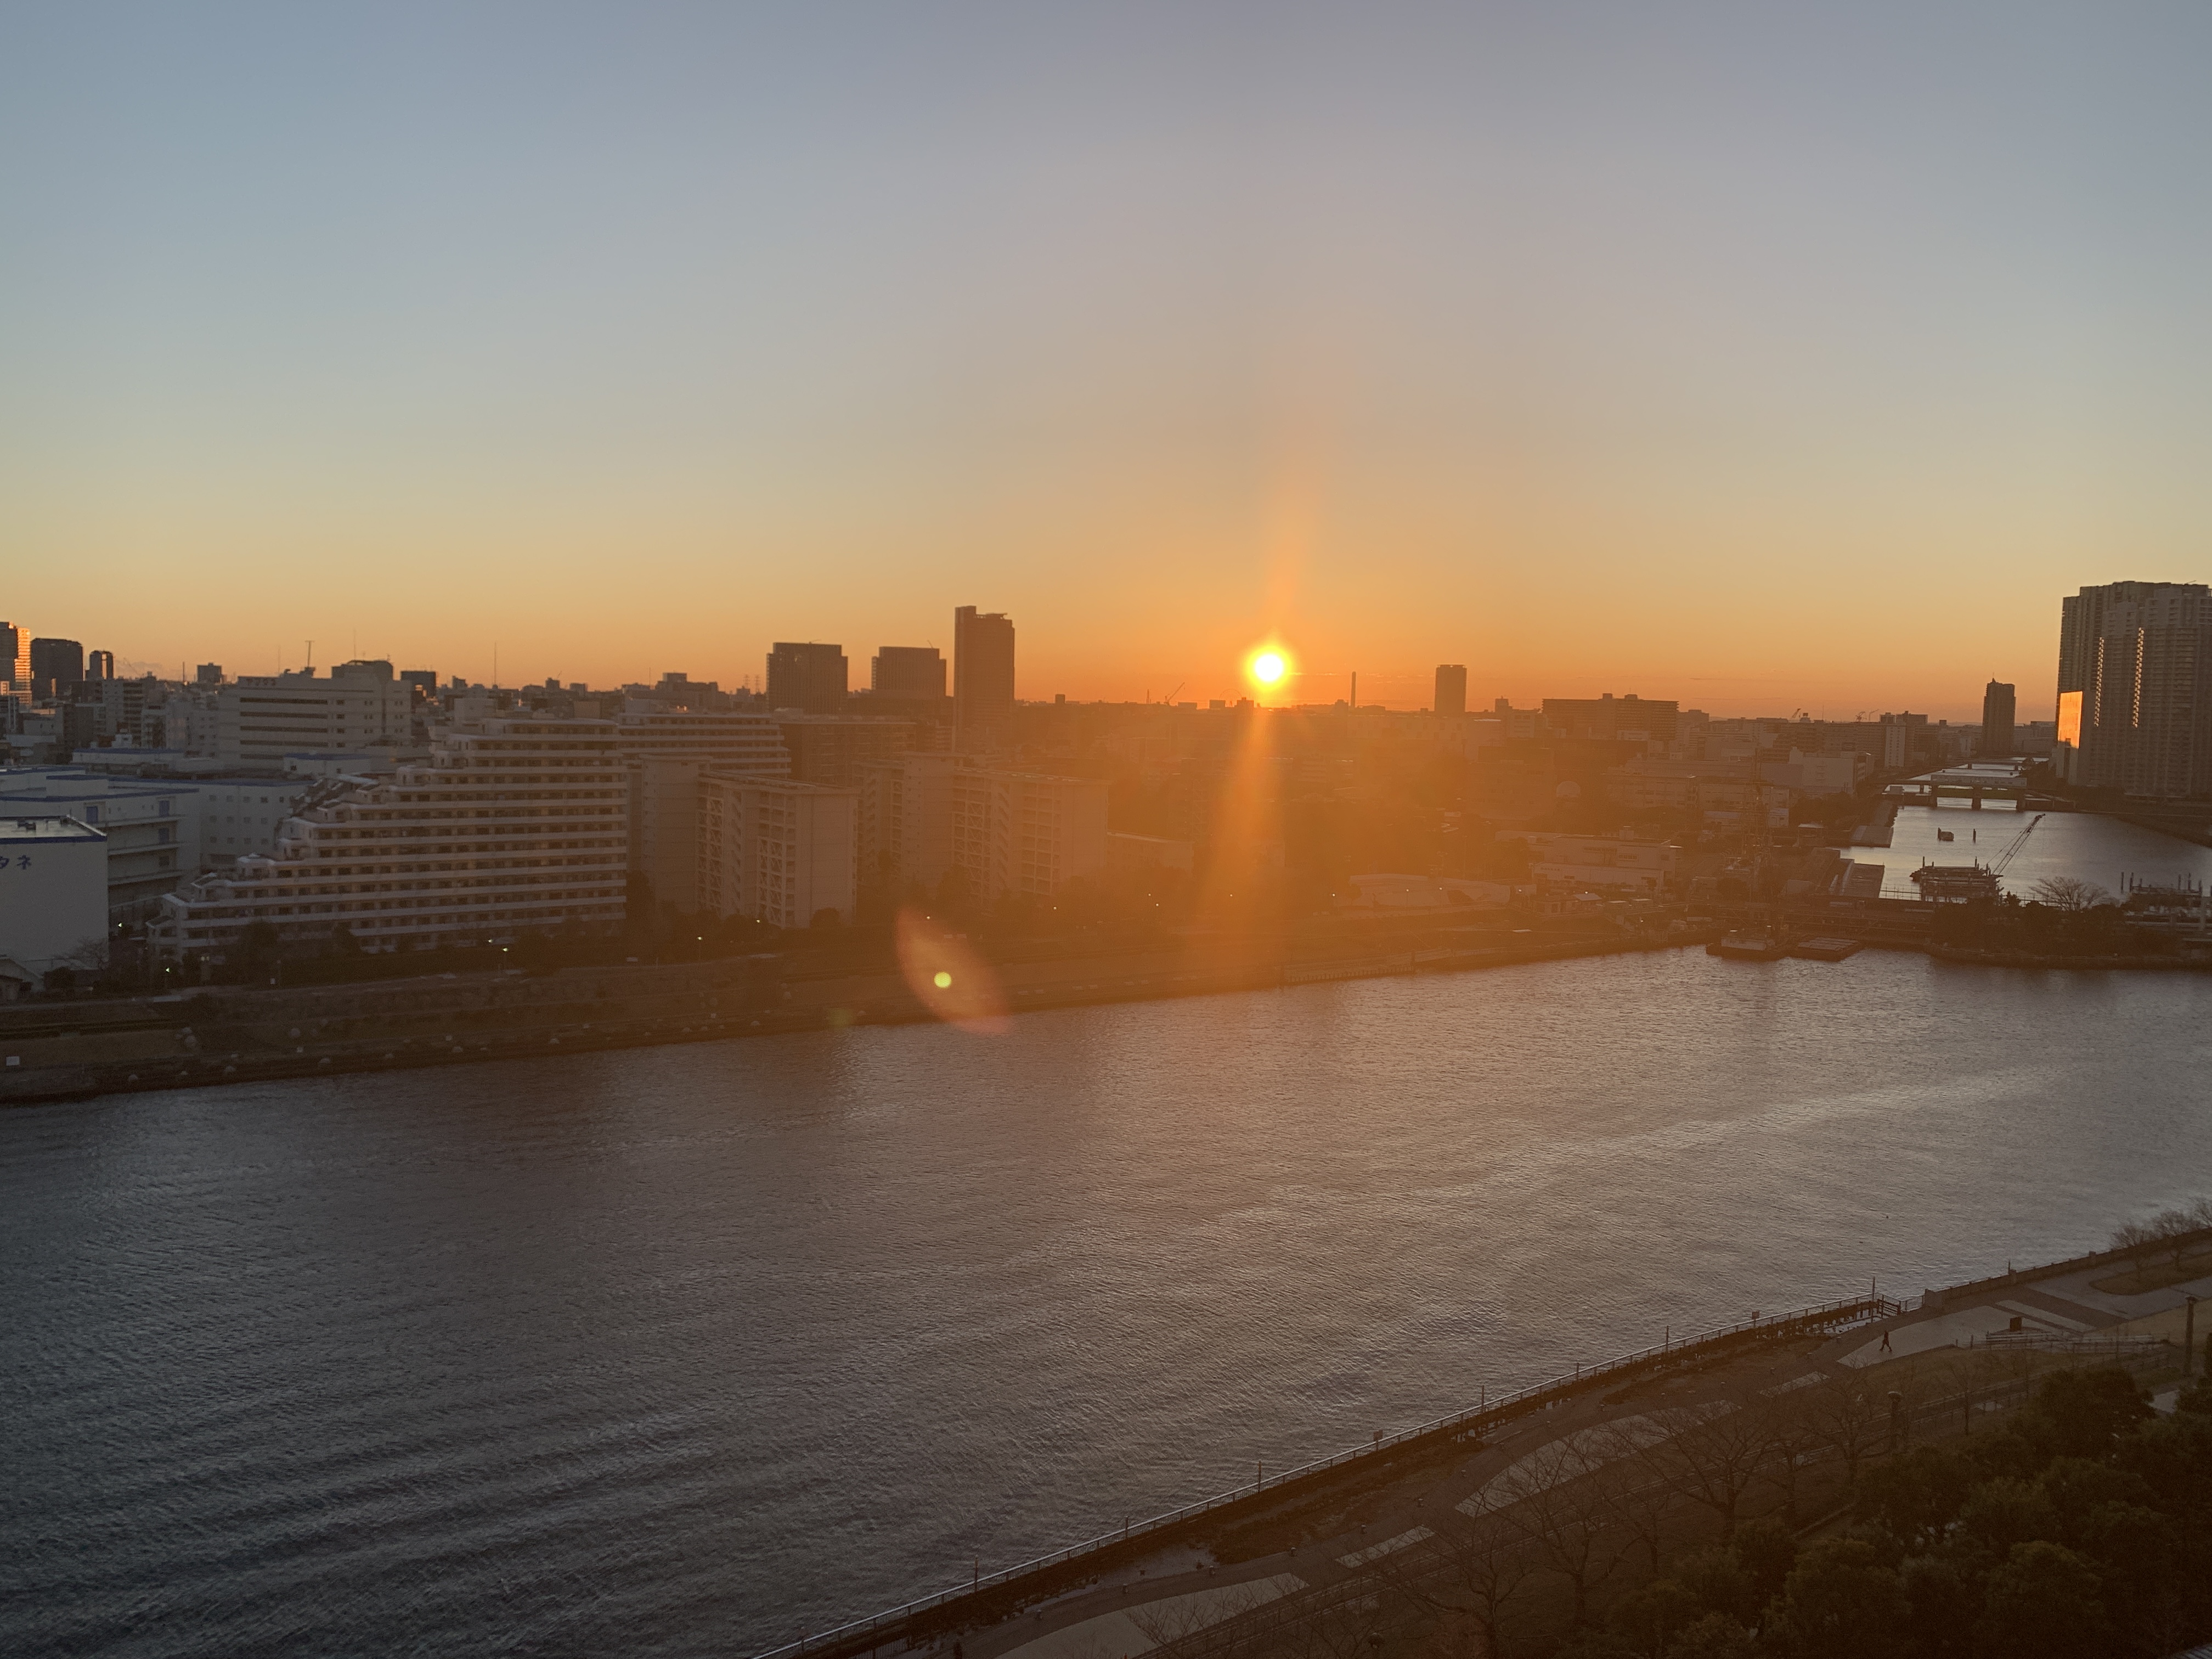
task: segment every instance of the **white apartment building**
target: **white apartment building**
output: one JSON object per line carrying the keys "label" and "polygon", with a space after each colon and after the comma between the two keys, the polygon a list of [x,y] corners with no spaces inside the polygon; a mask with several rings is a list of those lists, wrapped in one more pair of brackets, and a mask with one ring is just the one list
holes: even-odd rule
{"label": "white apartment building", "polygon": [[689,915],[699,908],[701,771],[708,764],[727,773],[772,777],[787,776],[790,764],[780,726],[765,714],[740,712],[696,712],[645,699],[631,699],[615,721],[617,747],[629,775],[629,868],[646,881],[653,900]]}
{"label": "white apartment building", "polygon": [[272,855],[241,857],[231,871],[201,877],[167,897],[153,932],[159,951],[167,957],[228,951],[252,924],[267,921],[286,940],[322,939],[343,923],[368,949],[429,948],[445,940],[509,939],[526,933],[568,927],[610,931],[623,921],[627,869],[627,788],[611,720],[501,716],[437,732],[428,763],[404,764],[389,781],[327,780],[283,825]]}
{"label": "white apartment building", "polygon": [[807,927],[824,910],[850,921],[855,901],[859,793],[710,767],[701,772],[698,883],[700,908],[713,916],[750,916],[781,928]]}
{"label": "white apartment building", "polygon": [[959,768],[952,775],[951,838],[953,863],[966,874],[970,894],[988,903],[1009,894],[1048,897],[1069,881],[1101,872],[1106,862],[1107,784],[1102,780],[989,769],[971,765]]}
{"label": "white apartment building", "polygon": [[411,688],[396,680],[389,662],[367,661],[342,664],[320,678],[311,670],[266,677],[243,677],[218,690],[216,702],[216,753],[226,764],[281,770],[286,754],[299,751],[343,751],[407,745],[412,738]]}
{"label": "white apartment building", "polygon": [[0,957],[39,977],[60,965],[96,966],[104,962],[107,933],[107,854],[100,830],[67,816],[0,816]]}
{"label": "white apartment building", "polygon": [[900,890],[918,884],[932,890],[952,865],[953,778],[963,763],[951,753],[909,753],[895,758],[863,763],[855,768],[860,799],[860,872],[865,882],[884,882]]}

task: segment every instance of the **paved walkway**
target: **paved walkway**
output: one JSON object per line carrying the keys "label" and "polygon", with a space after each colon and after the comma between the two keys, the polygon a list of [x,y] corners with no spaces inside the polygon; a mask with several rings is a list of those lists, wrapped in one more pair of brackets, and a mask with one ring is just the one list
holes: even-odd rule
{"label": "paved walkway", "polygon": [[[1457,1509],[1473,1514],[1508,1472],[1538,1467],[1540,1455],[1565,1440],[1569,1455],[1555,1458],[1564,1478],[1591,1469],[1626,1444],[1649,1443],[1666,1432],[1651,1413],[1689,1407],[1711,1414],[1823,1380],[1842,1368],[1862,1369],[1979,1340],[2013,1327],[2053,1335],[2081,1334],[2180,1306],[2188,1293],[2212,1298],[2212,1276],[2132,1297],[2096,1291],[2089,1281],[2112,1274],[2110,1266],[1996,1291],[1973,1304],[1860,1328],[1811,1349],[1792,1344],[1788,1352],[1636,1389],[1634,1404],[1606,1405],[1597,1393],[1518,1419],[1446,1471],[1409,1477],[1384,1490],[1372,1522],[1344,1533],[1254,1560],[1224,1565],[1186,1546],[1165,1551],[963,1640],[963,1659],[1134,1659],[1158,1644],[1156,1632],[1182,1635],[1297,1589],[1341,1582],[1383,1555],[1424,1540]],[[950,1640],[929,1651],[949,1659]]]}
{"label": "paved walkway", "polygon": [[[1624,1444],[1648,1443],[1666,1434],[1650,1413],[1688,1407],[1715,1415],[1807,1379],[1808,1358],[1802,1344],[1788,1352],[1723,1370],[1698,1372],[1637,1389],[1634,1404],[1607,1405],[1596,1394],[1519,1419],[1439,1475],[1432,1469],[1385,1489],[1373,1520],[1344,1533],[1250,1561],[1224,1566],[1178,1549],[1172,1561],[1155,1558],[1102,1583],[1036,1607],[1005,1624],[962,1638],[963,1659],[1133,1659],[1158,1644],[1147,1629],[1183,1634],[1297,1589],[1327,1585],[1352,1577],[1381,1556],[1418,1543],[1447,1523],[1452,1510],[1480,1509],[1482,1494],[1510,1469],[1531,1465],[1545,1449],[1565,1439],[1572,1450],[1561,1467],[1577,1474],[1595,1467]],[[949,1656],[949,1641],[931,1651]]]}

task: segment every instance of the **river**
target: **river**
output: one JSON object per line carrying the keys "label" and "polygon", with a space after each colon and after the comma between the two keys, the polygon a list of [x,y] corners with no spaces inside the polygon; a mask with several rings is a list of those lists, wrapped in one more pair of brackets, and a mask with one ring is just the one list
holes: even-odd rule
{"label": "river", "polygon": [[1865,1288],[1905,1291],[2098,1246],[2118,1221],[2212,1189],[2212,977],[1996,970],[1871,951],[1842,964],[1742,964],[1685,951],[1036,1013],[989,1037],[942,1027],[890,1027],[24,1108],[0,1115],[0,1650],[13,1655],[744,1654],[1234,1483],[1658,1336]]}

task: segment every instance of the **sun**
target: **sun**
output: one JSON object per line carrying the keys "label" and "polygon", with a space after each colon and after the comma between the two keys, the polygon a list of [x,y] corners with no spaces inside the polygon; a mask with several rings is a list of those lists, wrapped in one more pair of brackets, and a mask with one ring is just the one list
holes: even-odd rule
{"label": "sun", "polygon": [[1291,673],[1289,655],[1281,647],[1270,644],[1257,648],[1245,659],[1244,671],[1247,678],[1256,690],[1263,692],[1280,686]]}

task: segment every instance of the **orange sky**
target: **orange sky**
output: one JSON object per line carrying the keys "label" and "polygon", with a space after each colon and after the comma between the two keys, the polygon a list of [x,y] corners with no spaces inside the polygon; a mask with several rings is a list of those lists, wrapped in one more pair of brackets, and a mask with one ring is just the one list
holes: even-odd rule
{"label": "orange sky", "polygon": [[2212,151],[2212,110],[2193,83],[2212,20],[2168,13],[2130,28],[1873,5],[1814,16],[1692,7],[1587,17],[1228,7],[879,15],[872,30],[643,9],[496,18],[405,9],[257,21],[147,14],[121,30],[65,9],[15,20],[0,49],[0,207],[14,246],[0,325],[0,617],[148,664],[219,661],[235,673],[370,653],[503,681],[757,676],[772,639],[842,641],[860,684],[875,645],[948,642],[957,604],[1012,613],[1026,697],[1234,696],[1246,648],[1279,632],[1304,664],[1294,696],[1423,705],[1436,662],[1467,663],[1471,701],[1634,691],[1725,714],[1914,710],[1972,719],[1989,675],[2019,683],[2023,718],[2048,716],[2059,597],[2086,582],[2209,574],[2212,207],[2190,160]]}

